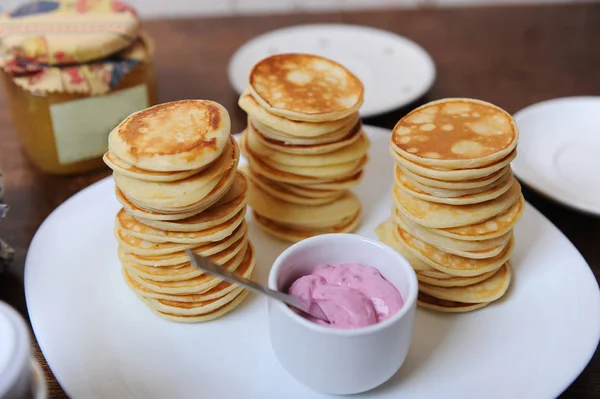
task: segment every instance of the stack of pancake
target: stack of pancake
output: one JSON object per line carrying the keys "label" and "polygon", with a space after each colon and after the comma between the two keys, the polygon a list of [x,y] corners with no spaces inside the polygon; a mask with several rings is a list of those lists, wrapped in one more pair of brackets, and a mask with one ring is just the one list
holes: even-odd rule
{"label": "stack of pancake", "polygon": [[239,105],[248,115],[248,125],[240,140],[242,150],[249,160],[246,171],[249,178],[248,201],[253,210],[255,219],[259,226],[276,237],[294,242],[317,234],[354,231],[359,223],[361,212],[360,200],[348,190],[360,181],[367,158],[367,153],[370,143],[361,127],[358,111],[363,101],[363,85],[355,76],[342,66],[328,59],[308,54],[281,54],[264,59],[254,66],[249,77],[249,87],[239,100]]}
{"label": "stack of pancake", "polygon": [[394,247],[410,261],[419,279],[419,304],[423,307],[448,312],[463,312],[481,308],[505,295],[511,280],[510,257],[514,247],[513,229],[522,214],[524,202],[519,184],[512,174],[510,163],[515,157],[518,133],[514,120],[503,110],[486,102],[468,99],[447,99],[429,103],[413,111],[400,120],[393,130],[390,149],[395,162],[395,177],[392,217],[376,229],[380,239]]}
{"label": "stack of pancake", "polygon": [[226,314],[240,304],[247,295],[246,291],[192,267],[184,250],[188,249],[246,277],[250,277],[254,268],[254,250],[248,239],[245,218],[247,182],[243,175],[237,172],[239,149],[230,132],[230,120],[227,111],[215,102],[198,100],[185,100],[155,106],[131,115],[117,126],[109,135],[109,150],[103,158],[113,171],[117,198],[123,207],[116,216],[115,233],[118,243],[118,253],[126,283],[156,314],[169,320],[180,322],[198,322],[211,320]]}

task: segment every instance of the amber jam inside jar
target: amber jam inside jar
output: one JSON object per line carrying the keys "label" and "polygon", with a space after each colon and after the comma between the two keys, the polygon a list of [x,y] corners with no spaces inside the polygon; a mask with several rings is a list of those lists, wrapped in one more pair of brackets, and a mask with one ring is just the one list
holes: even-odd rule
{"label": "amber jam inside jar", "polygon": [[0,70],[10,105],[13,123],[24,150],[33,163],[44,172],[52,174],[73,174],[104,167],[101,157],[107,150],[107,141],[110,131],[122,120],[133,113],[157,103],[155,75],[151,61],[152,42],[142,30],[135,10],[121,1],[113,0],[52,0],[25,4],[6,14],[0,14]]}
{"label": "amber jam inside jar", "polygon": [[[11,110],[13,124],[19,136],[24,150],[33,163],[43,172],[51,174],[75,174],[105,167],[101,157],[107,150],[107,137],[112,128],[131,113],[148,107],[157,103],[157,90],[154,70],[151,62],[141,62],[107,93],[98,96],[70,93],[48,93],[44,95],[37,95],[18,86],[6,72],[2,73]],[[92,116],[90,121],[88,113]]]}

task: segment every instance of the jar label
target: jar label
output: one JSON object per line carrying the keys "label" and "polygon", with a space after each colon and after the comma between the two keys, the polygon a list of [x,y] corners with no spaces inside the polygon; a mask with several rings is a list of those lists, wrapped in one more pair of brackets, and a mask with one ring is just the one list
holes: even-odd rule
{"label": "jar label", "polygon": [[137,86],[101,96],[87,98],[51,105],[50,110],[59,163],[67,164],[99,157],[108,150],[108,136],[111,130],[132,113],[142,110],[149,106],[147,86],[143,84]]}

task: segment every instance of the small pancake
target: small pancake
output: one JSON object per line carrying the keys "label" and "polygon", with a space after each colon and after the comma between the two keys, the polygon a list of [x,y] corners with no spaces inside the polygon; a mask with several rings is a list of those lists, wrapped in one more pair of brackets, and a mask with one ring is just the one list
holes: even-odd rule
{"label": "small pancake", "polygon": [[227,110],[218,103],[205,100],[181,100],[157,105],[132,114],[119,124],[109,135],[109,151],[127,163],[141,169],[160,172],[184,171],[202,168],[218,158],[226,145],[230,134],[230,119]]}
{"label": "small pancake", "polygon": [[248,168],[240,168],[240,171],[246,173],[250,181],[268,194],[280,200],[294,204],[305,205],[323,205],[331,203],[335,201],[345,194],[343,191],[336,191],[333,196],[318,198],[313,198],[300,195],[288,190],[281,184],[272,181],[262,176],[252,173]]}
{"label": "small pancake", "polygon": [[489,278],[493,276],[496,272],[498,271],[494,270],[487,273],[485,273],[479,276],[469,277],[457,277],[448,275],[444,278],[437,278],[429,276],[425,274],[420,273],[416,273],[419,284],[427,284],[431,286],[440,287],[462,287],[471,285],[476,284]]}
{"label": "small pancake", "polygon": [[196,323],[212,321],[229,313],[238,307],[249,294],[247,290],[242,290],[232,301],[221,307],[211,312],[196,316],[187,316],[175,315],[158,310],[149,305],[146,299],[141,298],[155,314],[169,321],[181,323]]}
{"label": "small pancake", "polygon": [[395,151],[401,156],[421,165],[454,169],[475,168],[485,166],[504,158],[516,147],[518,136],[518,129],[512,116],[502,109],[492,104],[478,100],[462,98],[451,98],[431,102],[411,111],[398,122],[392,132],[391,143]]}
{"label": "small pancake", "polygon": [[[139,276],[135,268],[131,267],[128,263],[122,264],[126,270],[128,275],[140,286],[148,290],[160,293],[177,295],[192,294],[201,294],[213,288],[223,281],[221,278],[206,273],[187,280],[177,281],[156,281],[147,279]],[[237,254],[231,259],[221,266],[231,272],[235,272],[242,263],[246,255],[246,251]]]}
{"label": "small pancake", "polygon": [[521,217],[524,209],[524,199],[522,194],[519,199],[515,204],[505,211],[491,218],[475,224],[452,228],[442,229],[436,230],[437,233],[444,236],[464,240],[478,240],[495,238],[506,234],[512,230]]}
{"label": "small pancake", "polygon": [[[190,260],[184,251],[162,255],[139,255],[125,250],[127,258],[137,264],[159,267],[178,265],[186,263]],[[209,243],[191,248],[193,252],[201,256],[208,257],[226,250],[237,243],[242,238],[247,239],[247,223],[243,222],[232,235],[220,241]]]}
{"label": "small pancake", "polygon": [[454,253],[463,256],[461,252],[473,252],[494,250],[491,256],[495,256],[508,242],[512,234],[511,230],[498,237],[482,240],[476,240],[470,241],[447,237],[438,233],[441,230],[435,229],[430,229],[419,225],[413,222],[401,213],[395,207],[392,212],[394,221],[402,228],[421,240],[447,252]]}
{"label": "small pancake", "polygon": [[[305,197],[309,198],[328,199],[336,199],[341,195],[340,191],[344,191],[349,188],[336,189],[328,190],[313,188],[311,186],[307,186],[297,185],[285,183],[277,183],[286,190],[294,194]],[[261,178],[265,178],[262,175]]]}
{"label": "small pancake", "polygon": [[361,159],[367,152],[371,143],[365,134],[361,134],[358,139],[351,144],[338,150],[326,153],[302,155],[292,154],[277,151],[263,144],[258,138],[258,134],[252,129],[248,129],[243,133],[245,136],[245,141],[248,146],[256,155],[260,156],[263,161],[268,164],[267,159],[279,164],[288,165],[294,167],[317,167],[340,164],[350,162],[355,162]]}
{"label": "small pancake", "polygon": [[[202,293],[190,294],[170,294],[157,292],[140,284],[127,273],[126,281],[130,288],[138,295],[148,298],[161,299],[171,301],[192,303],[210,300],[224,296],[227,292],[231,292],[237,285],[222,281],[214,287]],[[251,244],[246,243],[243,247],[243,251],[235,253],[235,256],[244,256],[241,263],[236,270],[236,274],[249,278],[254,270],[255,264],[254,250]],[[189,265],[181,269],[190,269],[202,273],[202,271]],[[180,280],[189,280],[203,274],[192,274],[189,278]],[[146,276],[137,274],[139,265],[135,265],[136,269],[136,275],[146,278]],[[151,280],[156,280],[155,276],[151,276]],[[128,266],[125,271],[130,269]],[[161,270],[166,268],[157,268]]]}
{"label": "small pancake", "polygon": [[[189,261],[179,265],[157,267],[153,266],[141,265],[134,262],[126,255],[123,249],[119,246],[118,251],[119,259],[122,265],[127,265],[135,271],[137,275],[146,279],[157,281],[178,281],[187,280],[204,274],[203,271],[190,265]],[[221,265],[226,263],[242,251],[245,251],[249,241],[243,238],[236,242],[233,246],[209,257],[214,263]]]}
{"label": "small pancake", "polygon": [[316,228],[325,228],[336,225],[343,221],[355,216],[361,210],[361,204],[357,197],[351,192],[345,192],[341,198],[332,203],[324,205],[314,206],[294,204],[282,201],[270,195],[251,182],[250,181],[248,193],[248,203],[254,211],[267,218],[280,224],[285,224],[297,227]]}
{"label": "small pancake", "polygon": [[491,218],[505,211],[519,201],[521,197],[521,186],[514,178],[512,187],[505,193],[497,198],[483,203],[459,206],[429,202],[412,196],[395,186],[393,190],[393,198],[394,204],[402,214],[406,216],[414,222],[422,226],[432,228],[448,228],[464,226],[475,224]]}
{"label": "small pancake", "polygon": [[278,170],[268,165],[262,161],[260,157],[253,153],[246,143],[245,137],[243,134],[239,140],[240,145],[242,152],[248,159],[248,163],[251,170],[272,180],[278,182],[297,184],[309,184],[325,183],[331,179],[321,178],[316,178],[307,176],[303,176]]}
{"label": "small pancake", "polygon": [[482,259],[471,259],[451,254],[443,251],[420,240],[398,227],[397,226],[398,236],[412,254],[430,266],[437,270],[453,276],[464,277],[468,277],[477,276],[499,268],[503,264],[508,261],[514,249],[514,239],[513,237],[500,253],[494,257]]}
{"label": "small pancake", "polygon": [[200,172],[203,168],[193,170],[170,172],[159,172],[147,171],[136,167],[124,161],[111,152],[106,152],[103,157],[105,164],[114,171],[122,175],[135,179],[160,182],[171,182],[185,179]]}
{"label": "small pancake", "polygon": [[413,172],[402,165],[396,163],[396,168],[400,169],[410,180],[421,185],[437,189],[456,190],[466,190],[479,188],[489,186],[496,182],[506,174],[510,170],[510,165],[507,165],[503,168],[487,176],[471,180],[447,181],[429,178]]}
{"label": "small pancake", "polygon": [[219,202],[227,193],[233,185],[237,172],[236,168],[231,168],[221,179],[215,188],[201,201],[191,206],[183,208],[176,208],[156,210],[153,208],[148,208],[148,205],[135,203],[129,199],[115,186],[115,192],[117,199],[126,210],[130,214],[134,217],[159,221],[175,221],[189,218],[199,214]]}
{"label": "small pancake", "polygon": [[319,122],[342,119],[358,111],[363,101],[364,88],[360,80],[348,70],[341,65],[324,57],[308,54],[278,54],[265,58],[254,65],[249,75],[249,90],[255,100],[270,113],[289,119],[298,121]]}
{"label": "small pancake", "polygon": [[172,221],[165,221],[142,218],[131,215],[140,222],[156,229],[174,232],[191,232],[205,230],[224,223],[229,220],[246,207],[246,196],[247,186],[246,179],[242,173],[236,173],[234,181],[228,192],[212,206],[200,213],[182,220]]}
{"label": "small pancake", "polygon": [[363,135],[362,124],[359,122],[342,138],[329,143],[319,144],[310,143],[306,144],[292,144],[284,140],[284,141],[267,138],[257,130],[252,128],[252,124],[250,122],[248,128],[252,130],[256,137],[263,145],[268,147],[275,151],[283,153],[301,155],[319,154],[332,152],[353,144],[357,140]]}
{"label": "small pancake", "polygon": [[421,307],[426,309],[433,310],[445,313],[461,313],[468,312],[480,309],[490,304],[490,302],[486,302],[474,304],[470,304],[451,301],[442,300],[435,298],[423,293],[419,292],[418,297],[417,304]]}
{"label": "small pancake", "polygon": [[424,271],[436,271],[433,268],[412,254],[401,241],[397,238],[395,233],[396,225],[392,219],[388,219],[380,224],[375,230],[379,240],[383,243],[393,248],[409,262],[415,271],[419,272]]}
{"label": "small pancake", "polygon": [[315,177],[321,180],[339,180],[353,175],[359,170],[363,169],[368,160],[367,155],[363,155],[360,159],[344,163],[320,166],[293,166],[277,163],[267,158],[261,157],[262,162],[275,170],[286,173],[291,174],[308,177]]}
{"label": "small pancake", "polygon": [[[209,290],[201,294],[189,295],[163,295],[169,298],[155,298],[162,294],[152,295],[141,295],[152,304],[151,306],[162,312],[186,316],[200,315],[212,312],[214,310],[235,299],[244,288],[228,282],[223,281]],[[236,274],[246,278],[251,278],[255,265],[253,251],[249,249],[244,260],[236,272]],[[187,300],[187,297],[193,297],[197,299],[193,301]]]}
{"label": "small pancake", "polygon": [[509,167],[501,177],[490,184],[480,187],[463,189],[454,188],[450,189],[446,188],[431,187],[414,180],[400,168],[396,165],[394,174],[395,182],[403,187],[411,193],[414,192],[415,196],[424,195],[420,198],[427,200],[428,197],[441,198],[449,198],[453,199],[468,196],[481,195],[492,190],[498,191],[500,186],[504,183],[506,186],[512,176],[512,172]]}
{"label": "small pancake", "polygon": [[353,119],[348,124],[341,127],[339,129],[323,135],[311,137],[301,137],[288,135],[284,131],[280,131],[263,124],[258,121],[248,117],[248,128],[256,131],[266,138],[284,143],[286,145],[294,145],[315,146],[331,144],[341,141],[348,136],[357,124],[358,120],[358,114],[354,114]]}
{"label": "small pancake", "polygon": [[240,97],[238,101],[240,108],[246,112],[250,118],[261,124],[269,127],[273,130],[281,132],[286,135],[298,137],[302,138],[323,136],[341,129],[356,121],[358,117],[355,113],[345,118],[337,120],[320,122],[316,123],[312,122],[306,122],[284,118],[270,113],[255,100],[249,91],[245,91]]}
{"label": "small pancake", "polygon": [[208,195],[228,173],[232,168],[236,168],[239,160],[239,149],[233,136],[229,136],[228,144],[222,154],[211,166],[199,173],[182,180],[171,182],[151,182],[132,178],[115,172],[114,174],[115,183],[127,198],[139,207],[142,203],[146,209],[165,211],[169,209],[190,207],[205,199]]}
{"label": "small pancake", "polygon": [[502,297],[507,291],[511,281],[511,272],[509,262],[506,262],[502,267],[489,278],[474,284],[466,286],[448,287],[441,287],[428,284],[421,281],[419,283],[419,291],[435,298],[464,303],[473,303],[492,302]]}
{"label": "small pancake", "polygon": [[361,218],[361,210],[354,217],[340,224],[320,229],[314,229],[310,231],[306,231],[296,230],[287,226],[283,226],[264,217],[253,211],[253,217],[259,227],[260,227],[265,231],[275,237],[288,242],[297,242],[310,237],[323,234],[338,233],[352,233],[358,228]]}
{"label": "small pancake", "polygon": [[489,176],[508,166],[516,157],[517,153],[517,149],[515,149],[502,159],[493,163],[477,168],[452,169],[429,167],[411,161],[399,155],[392,146],[390,151],[395,163],[404,168],[414,173],[428,178],[433,179],[451,182],[469,181],[488,177]]}
{"label": "small pancake", "polygon": [[117,215],[117,222],[120,228],[126,232],[130,236],[142,240],[142,247],[144,242],[156,244],[193,244],[198,245],[209,242],[219,241],[229,236],[245,219],[246,208],[239,211],[231,218],[226,221],[222,224],[211,227],[207,229],[190,232],[174,232],[155,229],[140,222],[129,215],[122,208]]}
{"label": "small pancake", "polygon": [[482,203],[497,198],[508,191],[513,186],[515,180],[511,171],[503,180],[501,180],[489,189],[485,191],[453,197],[441,197],[427,193],[415,187],[406,177],[403,173],[396,169],[396,183],[397,187],[412,196],[422,200],[436,203],[454,205],[466,205]]}

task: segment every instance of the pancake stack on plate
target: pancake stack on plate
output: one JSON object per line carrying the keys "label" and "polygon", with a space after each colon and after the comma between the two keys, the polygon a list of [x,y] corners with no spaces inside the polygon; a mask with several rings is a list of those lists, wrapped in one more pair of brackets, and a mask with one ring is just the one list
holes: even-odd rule
{"label": "pancake stack on plate", "polygon": [[254,268],[254,250],[248,239],[245,219],[247,183],[245,177],[237,171],[239,149],[230,132],[230,120],[227,111],[215,102],[199,100],[185,100],[158,105],[133,114],[118,125],[109,135],[109,150],[103,158],[113,171],[117,198],[123,207],[116,216],[115,233],[118,243],[118,253],[126,283],[156,314],[169,320],[180,322],[198,322],[211,320],[226,314],[240,304],[248,292],[205,273],[191,266],[184,250],[189,249],[240,275],[250,277]]}
{"label": "pancake stack on plate", "polygon": [[249,160],[246,172],[249,179],[249,203],[252,207],[256,222],[266,231],[279,238],[294,242],[318,234],[337,232],[353,232],[359,224],[361,212],[360,200],[348,190],[360,181],[367,158],[367,153],[370,143],[361,126],[358,111],[363,101],[363,85],[355,76],[342,66],[328,59],[308,54],[281,54],[264,59],[254,66],[249,77],[249,88],[239,98],[239,106],[248,113],[248,125],[240,140],[242,150]]}
{"label": "pancake stack on plate", "polygon": [[445,99],[427,104],[413,111],[400,120],[393,130],[390,147],[396,165],[392,217],[376,229],[380,239],[394,247],[410,261],[419,279],[419,306],[446,312],[463,312],[481,308],[502,297],[508,289],[511,279],[510,259],[514,246],[513,229],[523,211],[524,201],[519,184],[512,174],[510,163],[515,157],[518,134],[516,124],[510,115],[500,108],[482,101],[467,99]]}

